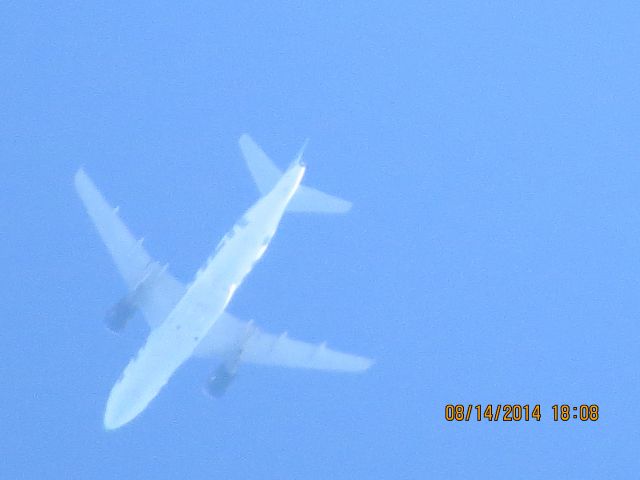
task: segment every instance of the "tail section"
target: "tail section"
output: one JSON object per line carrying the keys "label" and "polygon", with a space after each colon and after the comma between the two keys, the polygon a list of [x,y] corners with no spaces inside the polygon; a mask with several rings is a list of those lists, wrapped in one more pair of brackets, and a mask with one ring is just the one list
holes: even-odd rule
{"label": "tail section", "polygon": [[[252,139],[249,135],[243,134],[239,140],[239,145],[252,176],[261,194],[265,195],[273,188],[282,175],[282,171],[277,167],[265,153]],[[351,202],[342,199],[322,192],[313,188],[301,185],[287,207],[287,212],[341,213],[347,212],[351,207]],[[296,161],[300,162],[307,142],[306,141],[297,156]]]}

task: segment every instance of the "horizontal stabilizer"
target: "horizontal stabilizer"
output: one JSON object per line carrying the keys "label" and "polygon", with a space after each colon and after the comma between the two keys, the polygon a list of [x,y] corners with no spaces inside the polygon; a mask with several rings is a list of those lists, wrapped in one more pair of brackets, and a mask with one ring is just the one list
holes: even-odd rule
{"label": "horizontal stabilizer", "polygon": [[351,202],[342,199],[322,192],[318,190],[301,185],[287,207],[287,212],[303,212],[326,213],[345,213],[349,211],[352,205]]}
{"label": "horizontal stabilizer", "polygon": [[[239,145],[252,176],[261,194],[266,195],[275,185],[283,173],[249,135],[243,134],[239,140]],[[352,205],[349,201],[325,193],[313,188],[302,185],[298,189],[287,208],[287,212],[341,213],[349,211]]]}

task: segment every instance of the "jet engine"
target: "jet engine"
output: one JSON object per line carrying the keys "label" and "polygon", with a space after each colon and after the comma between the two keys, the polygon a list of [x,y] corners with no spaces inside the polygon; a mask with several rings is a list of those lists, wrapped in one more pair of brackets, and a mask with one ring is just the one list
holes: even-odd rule
{"label": "jet engine", "polygon": [[131,317],[136,313],[137,306],[131,295],[127,295],[107,311],[105,318],[105,323],[111,332],[118,333],[122,331]]}
{"label": "jet engine", "polygon": [[236,375],[236,371],[230,371],[226,365],[221,364],[209,378],[205,386],[205,393],[214,398],[218,398],[222,397],[233,380]]}
{"label": "jet engine", "polygon": [[[138,284],[131,292],[124,296],[121,300],[108,310],[105,320],[107,326],[112,332],[117,333],[122,331],[131,317],[135,314],[141,303],[145,298],[150,284],[155,277],[157,270],[151,270]],[[160,274],[166,269],[166,265],[160,269]]]}

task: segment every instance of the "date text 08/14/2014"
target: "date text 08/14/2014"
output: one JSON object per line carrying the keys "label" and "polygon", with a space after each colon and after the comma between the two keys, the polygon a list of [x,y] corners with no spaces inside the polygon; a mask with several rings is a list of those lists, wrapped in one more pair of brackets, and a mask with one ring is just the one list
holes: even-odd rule
{"label": "date text 08/14/2014", "polygon": [[[488,404],[484,405],[476,404],[446,404],[445,409],[445,420],[450,422],[459,421],[487,421],[492,422],[501,421],[505,422],[522,421],[541,421],[544,415],[540,404]],[[585,422],[594,422],[600,419],[599,405],[595,404],[582,404],[573,406],[568,404],[553,404],[551,408],[551,418],[555,421],[567,422],[571,420]]]}

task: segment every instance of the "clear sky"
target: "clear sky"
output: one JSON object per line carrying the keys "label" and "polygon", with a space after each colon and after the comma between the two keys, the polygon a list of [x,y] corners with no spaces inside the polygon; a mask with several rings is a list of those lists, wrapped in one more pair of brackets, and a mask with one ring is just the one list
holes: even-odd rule
{"label": "clear sky", "polygon": [[[637,2],[542,2],[292,2],[134,2],[123,7],[109,2],[3,2],[0,11],[0,261],[3,271],[0,292],[0,478],[372,479],[377,478],[638,478],[639,441],[640,239],[640,7]],[[73,190],[73,172],[83,165],[134,232],[146,238],[147,249],[186,282],[257,195],[236,143],[248,131],[281,167],[287,165],[308,136],[306,183],[354,201],[354,209],[346,216],[287,215],[266,256],[236,294],[229,310],[270,330],[373,357],[378,363],[360,376],[246,367],[221,401],[205,398],[200,389],[216,365],[194,360],[184,366],[140,418],[116,432],[104,432],[101,420],[109,390],[147,334],[139,318],[120,337],[108,333],[101,319],[126,290]],[[447,404],[541,404],[542,422],[445,422],[443,407]],[[552,404],[599,404],[599,422],[553,422]]]}

